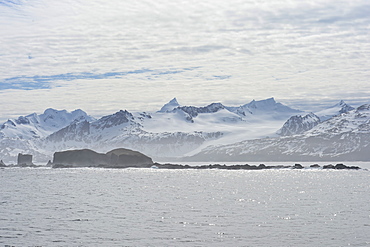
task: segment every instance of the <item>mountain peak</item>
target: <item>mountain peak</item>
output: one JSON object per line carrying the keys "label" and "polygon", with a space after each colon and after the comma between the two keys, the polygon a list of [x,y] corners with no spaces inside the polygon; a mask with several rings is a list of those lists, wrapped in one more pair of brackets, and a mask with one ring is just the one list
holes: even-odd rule
{"label": "mountain peak", "polygon": [[50,115],[55,114],[59,111],[58,110],[51,108],[47,108],[44,112],[43,114],[46,115]]}
{"label": "mountain peak", "polygon": [[176,97],[174,98],[162,107],[159,111],[160,112],[164,112],[171,111],[176,108],[180,106],[180,105],[177,100]]}
{"label": "mountain peak", "polygon": [[177,98],[175,97],[168,103],[174,104],[178,104]]}
{"label": "mountain peak", "polygon": [[277,104],[278,104],[272,96],[271,98],[270,98],[263,100],[259,100],[257,101],[253,99],[250,103],[249,103],[244,106],[247,106],[251,108],[269,108],[273,107]]}
{"label": "mountain peak", "polygon": [[134,120],[134,116],[129,112],[126,110],[121,110],[111,115],[104,116],[91,124],[97,128],[103,129],[108,128],[109,128],[123,124],[127,123]]}
{"label": "mountain peak", "polygon": [[284,113],[298,113],[301,111],[293,109],[280,103],[277,103],[273,97],[267,99],[263,100],[258,100],[260,101],[253,100],[249,103],[242,106],[240,108],[239,112],[243,112],[252,114],[265,113],[269,112]]}
{"label": "mountain peak", "polygon": [[339,114],[345,113],[349,111],[354,110],[355,108],[349,105],[342,100],[340,102],[328,108],[315,113],[321,120],[322,121],[324,121],[330,119],[330,118]]}
{"label": "mountain peak", "polygon": [[290,117],[284,124],[282,128],[277,131],[277,135],[278,134],[282,136],[289,136],[299,134],[301,134],[311,129],[320,123],[320,118],[313,113],[312,112],[304,116],[298,115]]}

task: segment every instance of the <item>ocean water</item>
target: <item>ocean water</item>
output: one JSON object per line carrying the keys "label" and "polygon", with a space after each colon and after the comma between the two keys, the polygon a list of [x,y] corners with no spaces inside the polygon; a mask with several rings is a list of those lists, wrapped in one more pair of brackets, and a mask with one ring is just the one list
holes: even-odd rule
{"label": "ocean water", "polygon": [[110,169],[80,168],[76,169],[24,168],[0,168],[0,246],[254,246],[370,246],[370,172],[366,170],[326,170],[314,169],[292,170],[288,169],[251,171],[223,170]]}

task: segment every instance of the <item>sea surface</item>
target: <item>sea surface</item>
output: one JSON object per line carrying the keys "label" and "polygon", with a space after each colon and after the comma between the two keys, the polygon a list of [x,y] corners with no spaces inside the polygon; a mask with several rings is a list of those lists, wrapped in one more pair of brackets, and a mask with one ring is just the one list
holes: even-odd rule
{"label": "sea surface", "polygon": [[242,170],[183,170],[149,169],[103,169],[87,168],[65,169],[37,168],[0,168],[0,246],[172,246],[348,246],[370,246],[370,171],[366,169],[359,170],[281,169],[248,171]]}

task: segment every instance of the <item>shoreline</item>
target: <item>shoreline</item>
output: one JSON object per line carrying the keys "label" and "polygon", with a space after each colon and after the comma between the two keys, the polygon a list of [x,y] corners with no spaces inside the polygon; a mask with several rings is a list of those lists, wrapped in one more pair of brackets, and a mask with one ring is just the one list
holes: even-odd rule
{"label": "shoreline", "polygon": [[286,165],[282,164],[276,165],[268,165],[261,163],[257,165],[241,164],[196,164],[196,165],[169,163],[161,163],[155,162],[151,164],[131,165],[122,166],[108,165],[94,165],[72,164],[55,164],[49,163],[46,165],[34,165],[36,164],[28,165],[10,165],[0,166],[0,168],[50,168],[54,169],[61,168],[93,168],[116,169],[139,168],[164,169],[175,169],[179,170],[181,169],[204,170],[209,169],[232,170],[256,170],[279,169],[303,169],[312,168],[321,169],[344,170],[352,170],[367,169],[356,165],[346,165],[342,163],[320,165],[317,163],[312,163],[309,165],[303,165],[300,163],[294,163],[294,165]]}

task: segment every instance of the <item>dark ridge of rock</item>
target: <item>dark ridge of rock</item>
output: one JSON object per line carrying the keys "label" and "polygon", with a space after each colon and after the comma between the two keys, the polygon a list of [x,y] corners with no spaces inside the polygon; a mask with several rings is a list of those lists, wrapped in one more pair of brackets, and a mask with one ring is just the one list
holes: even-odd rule
{"label": "dark ridge of rock", "polygon": [[337,164],[335,167],[335,169],[356,169],[354,170],[362,169],[360,167],[356,166],[347,166],[343,164]]}
{"label": "dark ridge of rock", "polygon": [[57,164],[59,167],[65,166],[70,167],[93,167],[98,166],[102,164],[106,164],[107,159],[105,155],[106,154],[101,154],[89,149],[84,149],[80,150],[72,150],[54,153],[53,162],[53,166],[54,168]]}
{"label": "dark ridge of rock", "polygon": [[325,165],[324,164],[323,169],[334,169],[335,168],[334,165],[330,164],[329,165]]}
{"label": "dark ridge of rock", "polygon": [[309,166],[312,168],[320,168],[320,165],[316,164],[314,164]]}
{"label": "dark ridge of rock", "polygon": [[19,153],[18,155],[17,162],[17,166],[24,167],[31,167],[35,165],[33,164],[32,161],[33,156],[29,154],[23,154]]}
{"label": "dark ridge of rock", "polygon": [[295,169],[303,169],[304,167],[300,164],[296,164],[292,167]]}
{"label": "dark ridge of rock", "polygon": [[[242,165],[226,165],[214,164],[194,166],[175,164],[165,163],[167,164],[154,163],[155,168],[164,169],[214,169],[237,170],[253,170],[276,169],[303,169],[304,167],[300,164],[296,164],[293,166],[285,165],[281,165],[267,166],[263,164],[257,165],[259,166],[254,165],[250,165],[246,164]],[[322,168],[324,169],[361,169],[360,167],[354,166],[348,166],[341,164],[339,164],[335,166],[331,165],[327,165]],[[317,164],[313,165],[309,166],[311,167],[321,167]]]}
{"label": "dark ridge of rock", "polygon": [[227,165],[213,164],[205,165],[193,166],[177,164],[173,164],[165,163],[167,164],[154,163],[154,167],[155,166],[160,169],[214,169],[235,170],[255,170],[272,169],[293,168],[295,167],[291,166],[285,166],[281,165],[273,166],[267,166],[263,164],[258,165],[260,166],[246,164],[242,165]]}
{"label": "dark ridge of rock", "polygon": [[356,166],[347,166],[341,163],[337,164],[335,166],[331,164],[327,165],[325,165],[324,164],[323,169],[338,169],[336,170],[349,169],[356,170],[361,169],[360,167]]}
{"label": "dark ridge of rock", "polygon": [[113,150],[105,154],[96,152],[92,150],[88,149],[76,150],[71,150],[60,152],[54,153],[52,165],[53,168],[60,168],[83,167],[91,167],[114,168],[141,167],[150,167],[153,163],[152,159],[147,156],[136,151],[121,148]]}
{"label": "dark ridge of rock", "polygon": [[337,169],[348,169],[346,168],[348,167],[343,164],[337,164],[337,166],[336,164],[334,168]]}
{"label": "dark ridge of rock", "polygon": [[144,165],[150,167],[153,163],[152,159],[149,157],[139,152],[121,148],[119,149],[115,149],[105,154],[108,158],[108,163],[111,165],[115,167],[124,167],[128,166],[133,167],[141,167]]}

